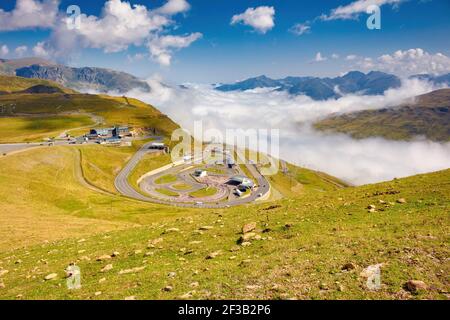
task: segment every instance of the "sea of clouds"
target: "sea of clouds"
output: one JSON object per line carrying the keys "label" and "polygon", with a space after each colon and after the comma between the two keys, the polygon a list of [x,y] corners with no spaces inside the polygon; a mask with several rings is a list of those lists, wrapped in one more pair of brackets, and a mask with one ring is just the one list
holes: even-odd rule
{"label": "sea of clouds", "polygon": [[280,129],[280,157],[292,163],[328,173],[356,185],[379,182],[421,173],[436,171],[450,167],[450,143],[440,143],[417,139],[411,142],[391,141],[379,138],[356,140],[344,134],[328,134],[314,130],[311,126],[314,122],[331,114],[395,106],[413,97],[436,89],[429,83],[416,80],[404,80],[401,88],[386,91],[384,95],[374,96],[348,95],[336,100],[315,101],[306,96],[290,96],[286,93],[265,89],[259,89],[242,92],[219,92],[209,85],[186,84],[182,86],[167,86],[157,77],[147,80],[152,89],[150,93],[134,90],[126,94],[142,100],[155,106],[185,128],[192,132],[195,121],[202,120],[204,129],[217,129],[223,132],[227,129]]}

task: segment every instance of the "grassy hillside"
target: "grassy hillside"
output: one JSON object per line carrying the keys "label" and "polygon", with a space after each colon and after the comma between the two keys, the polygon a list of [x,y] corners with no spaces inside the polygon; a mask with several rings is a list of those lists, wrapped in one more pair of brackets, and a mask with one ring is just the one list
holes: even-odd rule
{"label": "grassy hillside", "polygon": [[49,116],[19,117],[0,117],[0,143],[23,142],[40,141],[45,138],[58,136],[62,131],[82,127],[93,125],[94,123],[90,117],[85,115],[65,115],[63,116]]}
{"label": "grassy hillside", "polygon": [[151,128],[164,135],[170,135],[171,132],[179,126],[152,106],[144,104],[141,102],[137,103],[129,102],[129,104],[117,99],[103,97],[98,95],[80,94],[10,94],[6,95],[0,95],[0,105],[8,106],[7,111],[10,114],[18,114],[22,113],[31,114],[44,114],[51,115],[70,112],[91,113],[105,118],[105,125],[126,124],[135,127]]}
{"label": "grassy hillside", "polygon": [[54,82],[45,80],[31,79],[19,77],[14,76],[0,75],[0,92],[4,92],[8,93],[20,91],[27,89],[33,86],[40,85],[53,86],[58,88],[62,90],[66,93],[76,93],[72,90],[64,87]]}
{"label": "grassy hillside", "polygon": [[[81,147],[44,147],[0,158],[0,251],[10,248],[23,246],[44,241],[76,236],[77,234],[87,235],[100,231],[131,224],[152,223],[154,219],[161,215],[170,217],[172,212],[180,212],[179,210],[130,200],[93,191],[84,184],[83,171],[89,182],[109,191],[115,174],[116,166],[120,166],[133,151],[100,146]],[[83,156],[81,157],[78,148],[82,149]],[[103,159],[108,159],[109,164],[102,162]],[[81,158],[83,166],[81,171]]]}
{"label": "grassy hillside", "polygon": [[348,186],[347,184],[334,177],[329,176],[323,173],[295,166],[291,164],[287,164],[287,172],[282,172],[282,169],[275,175],[267,177],[273,189],[275,189],[274,193],[278,193],[285,197],[294,197],[308,193],[326,192],[341,189]]}
{"label": "grassy hillside", "polygon": [[[450,170],[368,186],[333,190],[325,188],[319,192],[306,192],[294,198],[256,205],[217,210],[178,209],[133,201],[92,191],[81,185],[76,173],[76,148],[60,147],[34,150],[0,159],[0,197],[0,248],[1,283],[0,298],[10,299],[55,298],[80,299],[123,299],[134,295],[138,299],[206,298],[339,299],[356,299],[375,298],[388,299],[445,298],[450,288],[447,276],[450,270],[447,260],[449,236]],[[371,291],[365,287],[365,280],[360,274],[365,267],[383,263],[380,291]],[[71,262],[82,268],[82,286],[81,290],[67,290],[63,272]],[[242,225],[256,222],[256,229],[249,246],[238,245]],[[412,279],[425,281],[429,289],[412,294],[402,289],[405,282]],[[118,255],[97,262],[98,257],[118,251]],[[314,180],[300,171],[296,173],[303,182]],[[44,277],[52,273],[58,274],[54,280],[44,281]],[[350,262],[353,266],[346,272],[341,268]],[[368,205],[376,206],[376,212],[368,212]]]}
{"label": "grassy hillside", "polygon": [[[179,126],[154,107],[135,99],[124,97],[113,97],[102,95],[81,94],[52,82],[11,76],[0,76],[0,99],[0,121],[10,128],[9,137],[17,136],[17,139],[8,138],[7,142],[17,142],[38,140],[44,135],[51,135],[53,128],[62,131],[77,128],[81,118],[85,118],[86,114],[94,114],[104,119],[104,125],[110,126],[118,124],[128,125],[133,127],[147,129],[152,133],[168,136]],[[58,88],[63,93],[35,93],[31,94],[22,92],[37,85],[45,85],[48,91],[52,87]],[[40,120],[42,124],[47,121],[47,132],[44,127],[36,131],[32,124]],[[67,114],[80,114],[76,119],[71,119]],[[38,116],[41,118],[28,118],[32,116]],[[68,118],[65,122],[63,118]]]}
{"label": "grassy hillside", "polygon": [[315,124],[315,128],[324,131],[331,131],[349,134],[353,137],[359,139],[371,137],[381,137],[393,140],[410,140],[418,136],[422,136],[434,141],[450,141],[450,89],[442,89],[417,98],[415,103],[406,104],[393,108],[387,108],[376,110],[369,110],[329,117]]}

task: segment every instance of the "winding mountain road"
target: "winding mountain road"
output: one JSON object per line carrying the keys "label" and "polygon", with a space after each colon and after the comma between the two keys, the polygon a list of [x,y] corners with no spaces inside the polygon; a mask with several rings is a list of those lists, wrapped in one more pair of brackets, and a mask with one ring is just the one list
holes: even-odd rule
{"label": "winding mountain road", "polygon": [[123,196],[141,201],[173,206],[191,208],[228,208],[228,207],[241,205],[253,202],[266,195],[270,192],[270,185],[266,178],[262,176],[255,165],[246,164],[247,168],[257,181],[257,190],[253,191],[251,195],[245,198],[241,198],[226,202],[208,203],[197,203],[199,204],[167,201],[143,195],[136,190],[129,184],[128,179],[129,176],[137,165],[146,154],[160,151],[148,149],[154,141],[142,146],[138,152],[134,155],[115,179],[115,187]]}

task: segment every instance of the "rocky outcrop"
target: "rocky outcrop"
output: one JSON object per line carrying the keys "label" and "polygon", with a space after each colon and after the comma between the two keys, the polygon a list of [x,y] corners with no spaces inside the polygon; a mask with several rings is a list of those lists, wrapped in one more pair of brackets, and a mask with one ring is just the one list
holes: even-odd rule
{"label": "rocky outcrop", "polygon": [[151,91],[147,83],[127,73],[115,71],[107,69],[86,67],[82,68],[73,68],[60,65],[51,66],[35,65],[31,65],[16,70],[16,75],[22,77],[49,80],[54,81],[64,86],[81,91],[95,91],[104,92],[115,91],[119,93],[124,93],[134,89],[140,89],[146,91]]}

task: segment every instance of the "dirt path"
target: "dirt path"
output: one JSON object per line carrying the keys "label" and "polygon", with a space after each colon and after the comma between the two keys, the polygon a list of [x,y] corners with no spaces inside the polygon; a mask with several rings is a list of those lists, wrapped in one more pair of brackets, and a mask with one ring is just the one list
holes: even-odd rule
{"label": "dirt path", "polygon": [[106,195],[113,196],[118,196],[114,194],[106,191],[92,184],[88,181],[87,180],[84,175],[82,165],[82,155],[81,150],[77,149],[70,149],[73,151],[75,158],[74,171],[74,175],[81,185],[93,191]]}

